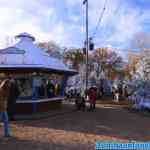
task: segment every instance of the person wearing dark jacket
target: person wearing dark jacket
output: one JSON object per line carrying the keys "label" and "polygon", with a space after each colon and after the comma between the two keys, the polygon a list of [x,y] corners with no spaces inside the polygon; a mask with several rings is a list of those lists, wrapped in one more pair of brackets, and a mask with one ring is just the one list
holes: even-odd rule
{"label": "person wearing dark jacket", "polygon": [[2,118],[4,129],[4,136],[7,137],[11,136],[10,133],[9,123],[7,109],[8,99],[9,93],[10,83],[8,79],[4,79],[0,84],[0,115]]}
{"label": "person wearing dark jacket", "polygon": [[75,102],[77,110],[80,110],[85,111],[85,101],[84,97],[82,97],[80,93],[77,93],[75,97]]}
{"label": "person wearing dark jacket", "polygon": [[53,82],[49,80],[47,84],[47,88],[48,98],[56,97],[55,96],[55,85],[52,83]]}
{"label": "person wearing dark jacket", "polygon": [[16,104],[16,100],[19,95],[19,89],[15,80],[13,79],[11,79],[10,82],[10,90],[8,100],[8,104],[7,108],[9,119],[10,120],[15,120],[14,116],[15,112]]}

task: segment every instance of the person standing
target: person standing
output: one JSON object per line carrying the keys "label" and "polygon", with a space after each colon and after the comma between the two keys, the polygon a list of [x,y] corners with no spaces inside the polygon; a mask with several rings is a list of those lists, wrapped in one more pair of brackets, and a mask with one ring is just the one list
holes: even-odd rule
{"label": "person standing", "polygon": [[47,88],[48,98],[56,97],[55,96],[55,87],[52,81],[53,80],[48,80],[47,84]]}
{"label": "person standing", "polygon": [[127,99],[128,95],[128,88],[127,84],[124,83],[123,86],[123,95],[124,99]]}
{"label": "person standing", "polygon": [[91,87],[89,90],[89,94],[88,92],[89,97],[90,107],[89,111],[93,111],[94,110],[96,106],[96,102],[97,92],[96,93],[97,89],[95,87]]}
{"label": "person standing", "polygon": [[7,105],[9,92],[10,90],[9,91],[10,85],[10,83],[8,79],[4,79],[4,81],[3,79],[0,85],[0,113],[2,118],[4,130],[4,135],[5,137],[9,137],[10,135],[9,121],[7,111]]}
{"label": "person standing", "polygon": [[55,88],[55,94],[56,96],[60,96],[61,92],[61,87],[60,83],[56,83]]}
{"label": "person standing", "polygon": [[80,110],[85,111],[85,100],[83,96],[81,95],[83,94],[77,93],[75,97],[75,102],[77,110]]}
{"label": "person standing", "polygon": [[40,96],[40,90],[42,83],[42,79],[40,75],[36,75],[38,76],[34,76],[33,79],[33,91],[34,99],[38,99]]}
{"label": "person standing", "polygon": [[100,81],[100,85],[99,89],[100,91],[100,95],[101,97],[104,96],[104,82],[102,78]]}
{"label": "person standing", "polygon": [[117,83],[114,83],[113,88],[112,86],[112,90],[114,97],[114,102],[119,102],[119,89]]}
{"label": "person standing", "polygon": [[9,118],[9,120],[13,120],[12,121],[16,119],[14,117],[16,105],[16,100],[19,95],[19,89],[16,82],[12,77],[10,80],[10,89],[8,99],[8,105],[7,110]]}

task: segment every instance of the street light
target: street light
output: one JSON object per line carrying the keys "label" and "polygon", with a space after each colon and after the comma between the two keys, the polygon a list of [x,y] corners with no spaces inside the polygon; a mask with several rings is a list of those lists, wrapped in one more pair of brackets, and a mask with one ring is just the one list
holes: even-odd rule
{"label": "street light", "polygon": [[92,37],[89,38],[89,37],[88,33],[89,35],[88,30],[88,0],[84,0],[83,3],[83,5],[86,4],[86,39],[84,44],[86,45],[84,45],[85,47],[83,48],[83,52],[86,56],[86,74],[85,79],[86,77],[85,82],[85,88],[86,92],[88,88],[88,67],[89,69],[88,65],[89,67],[88,60],[88,51],[91,50],[91,51],[94,50],[94,45]]}
{"label": "street light", "polygon": [[86,4],[86,75],[85,79],[86,77],[85,85],[85,89],[87,92],[88,86],[88,54],[89,44],[88,31],[88,0],[84,0],[83,3],[83,5]]}

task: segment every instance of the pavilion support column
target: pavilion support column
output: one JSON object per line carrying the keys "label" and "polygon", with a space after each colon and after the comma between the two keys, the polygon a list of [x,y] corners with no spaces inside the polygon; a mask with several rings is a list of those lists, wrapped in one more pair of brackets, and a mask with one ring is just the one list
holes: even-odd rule
{"label": "pavilion support column", "polygon": [[62,81],[61,86],[61,96],[63,96],[64,98],[65,94],[65,89],[67,81],[68,76],[65,75]]}
{"label": "pavilion support column", "polygon": [[32,78],[32,102],[33,100],[32,105],[32,113],[38,112],[37,111],[37,105],[36,101],[38,98],[38,91],[36,86],[35,88],[34,81]]}

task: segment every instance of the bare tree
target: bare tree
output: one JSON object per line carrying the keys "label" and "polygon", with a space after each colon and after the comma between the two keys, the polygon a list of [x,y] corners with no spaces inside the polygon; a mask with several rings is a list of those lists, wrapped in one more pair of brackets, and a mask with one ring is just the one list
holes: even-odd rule
{"label": "bare tree", "polygon": [[123,62],[121,57],[114,51],[110,50],[107,48],[98,48],[93,54],[93,58],[96,63],[97,61],[98,67],[98,73],[102,72],[106,72],[104,73],[107,74],[110,78],[112,74],[113,73],[117,73],[117,70],[120,66],[121,68],[121,63]]}
{"label": "bare tree", "polygon": [[56,58],[61,59],[63,58],[62,54],[61,51],[62,53],[62,48],[56,43],[52,41],[48,41],[50,42],[41,42],[37,44],[40,48],[44,48],[49,55]]}
{"label": "bare tree", "polygon": [[84,55],[81,49],[79,49],[73,48],[75,49],[70,49],[66,51],[64,55],[64,59],[67,60],[71,61],[73,68],[77,69],[78,71],[80,64],[82,64],[84,61]]}
{"label": "bare tree", "polygon": [[150,64],[150,58],[149,60],[150,56],[150,33],[142,32],[138,32],[134,34],[132,39],[131,42],[131,48],[136,50],[136,54],[135,52],[133,53],[130,52],[129,55],[129,68],[131,73],[133,77],[136,76],[141,77],[139,78],[147,79],[149,75],[150,71],[149,72]]}

